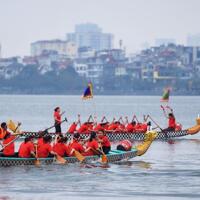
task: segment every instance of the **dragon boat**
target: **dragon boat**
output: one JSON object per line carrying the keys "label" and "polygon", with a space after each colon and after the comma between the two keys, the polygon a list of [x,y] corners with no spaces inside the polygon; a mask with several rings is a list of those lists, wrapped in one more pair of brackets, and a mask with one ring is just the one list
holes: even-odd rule
{"label": "dragon boat", "polygon": [[[157,136],[157,132],[153,131],[152,131],[145,133],[145,140],[140,144],[136,146],[129,151],[113,150],[110,151],[109,154],[106,155],[108,160],[108,162],[116,162],[124,160],[128,160],[137,156],[141,156],[146,153],[146,152],[149,148]],[[27,158],[9,157],[0,157],[0,167],[18,166],[25,165],[34,165],[36,159],[34,158]],[[51,164],[56,163],[54,158],[39,158],[41,164]],[[98,161],[99,160],[99,156],[95,156],[88,156],[84,157],[86,158],[84,162],[88,163],[89,162],[94,161]],[[67,163],[75,163],[80,161],[75,157],[66,157],[63,159],[66,159]]]}
{"label": "dragon boat", "polygon": [[[169,131],[167,132],[163,131],[159,131],[156,139],[159,140],[166,140],[170,139],[184,136],[197,134],[200,130],[200,118],[197,118],[196,121],[196,125],[190,128],[184,130],[174,131]],[[143,132],[134,132],[130,133],[124,132],[107,132],[107,135],[111,142],[115,141],[124,140],[126,139],[134,141],[143,141],[145,137],[145,133]],[[39,136],[39,132],[35,132],[25,131],[23,135],[24,136],[32,136],[37,137]],[[81,133],[82,138],[84,139],[89,137],[89,133]],[[63,133],[64,136],[65,134],[68,138],[72,138],[73,134],[67,133]],[[53,136],[56,134],[54,133],[48,133],[48,134]]]}

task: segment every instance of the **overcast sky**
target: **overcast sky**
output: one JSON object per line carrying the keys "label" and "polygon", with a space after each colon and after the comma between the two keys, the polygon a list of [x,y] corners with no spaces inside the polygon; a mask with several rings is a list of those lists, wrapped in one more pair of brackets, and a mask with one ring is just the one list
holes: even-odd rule
{"label": "overcast sky", "polygon": [[64,39],[67,32],[73,32],[75,24],[89,22],[98,24],[102,28],[104,32],[109,32],[114,34],[115,38],[115,46],[118,47],[118,40],[122,38],[128,52],[132,52],[140,49],[142,44],[148,42],[151,46],[156,38],[174,38],[179,43],[185,44],[188,33],[196,34],[200,32],[200,0],[0,0],[0,42],[2,45],[2,55],[5,57],[19,55],[30,55],[30,43],[37,40],[61,38]]}

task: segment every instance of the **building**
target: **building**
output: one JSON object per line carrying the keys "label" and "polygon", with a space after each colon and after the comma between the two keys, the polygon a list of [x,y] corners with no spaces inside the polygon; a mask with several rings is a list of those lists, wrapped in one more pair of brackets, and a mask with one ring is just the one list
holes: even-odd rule
{"label": "building", "polygon": [[190,46],[196,47],[199,46],[200,48],[200,32],[199,34],[189,35],[187,37],[187,45]]}
{"label": "building", "polygon": [[44,50],[45,51],[55,51],[59,54],[68,56],[70,58],[75,58],[77,55],[77,47],[74,42],[65,41],[61,40],[43,40],[41,41],[37,41],[31,44],[31,55],[34,56],[38,56],[42,54]]}
{"label": "building", "polygon": [[176,44],[176,43],[175,39],[169,38],[159,38],[155,40],[155,46],[159,46],[163,45],[167,46],[169,44]]}
{"label": "building", "polygon": [[113,47],[113,35],[109,33],[103,33],[101,28],[98,27],[98,25],[90,23],[86,23],[84,24],[80,24],[75,26],[75,32],[73,33],[67,33],[66,38],[67,36],[67,40],[71,41],[76,43],[79,48],[82,47],[90,47],[95,50],[97,51],[105,49],[112,49]]}

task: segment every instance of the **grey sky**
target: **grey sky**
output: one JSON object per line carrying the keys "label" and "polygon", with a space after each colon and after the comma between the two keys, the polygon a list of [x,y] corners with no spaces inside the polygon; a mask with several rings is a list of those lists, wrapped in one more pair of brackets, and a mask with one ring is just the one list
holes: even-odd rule
{"label": "grey sky", "polygon": [[175,38],[178,43],[185,43],[187,34],[200,32],[200,0],[0,0],[0,42],[2,45],[3,56],[28,55],[30,51],[30,43],[37,40],[59,38],[64,39],[67,32],[73,32],[75,24],[87,22],[97,23],[101,28],[102,26],[104,32],[109,32],[115,34],[115,44],[118,45],[118,40],[122,38],[128,52],[131,52],[139,49],[142,43],[147,42],[154,45],[154,39],[162,37]]}

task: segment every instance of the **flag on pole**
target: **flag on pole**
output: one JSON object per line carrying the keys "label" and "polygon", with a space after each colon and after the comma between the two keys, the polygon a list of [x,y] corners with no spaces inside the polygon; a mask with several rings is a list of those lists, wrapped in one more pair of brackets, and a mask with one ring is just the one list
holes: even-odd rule
{"label": "flag on pole", "polygon": [[169,100],[170,92],[170,88],[165,88],[163,94],[161,101],[162,102],[168,102]]}
{"label": "flag on pole", "polygon": [[93,87],[91,82],[89,83],[88,84],[88,85],[84,92],[83,97],[82,95],[82,99],[86,99],[84,100],[91,98],[93,98]]}

